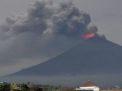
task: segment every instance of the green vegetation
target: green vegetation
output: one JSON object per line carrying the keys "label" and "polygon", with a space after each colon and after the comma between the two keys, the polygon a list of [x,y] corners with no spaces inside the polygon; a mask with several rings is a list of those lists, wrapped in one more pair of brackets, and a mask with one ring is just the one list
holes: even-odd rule
{"label": "green vegetation", "polygon": [[30,83],[24,84],[11,83],[9,84],[4,82],[0,82],[0,91],[73,91],[73,89],[64,87],[57,86],[56,88],[56,86],[42,85],[36,85],[29,82]]}

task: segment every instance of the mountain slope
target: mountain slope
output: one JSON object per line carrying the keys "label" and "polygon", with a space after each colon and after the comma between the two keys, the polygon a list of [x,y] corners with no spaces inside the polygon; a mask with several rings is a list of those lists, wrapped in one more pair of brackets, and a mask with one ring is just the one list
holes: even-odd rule
{"label": "mountain slope", "polygon": [[49,76],[49,75],[53,76],[58,75],[68,75],[66,74],[72,75],[89,74],[107,73],[118,73],[122,71],[121,69],[122,67],[122,47],[117,45],[113,43],[108,41],[108,40],[98,38],[98,39],[85,40],[85,41],[78,45],[66,52],[46,62],[30,68],[26,69],[23,70],[12,75],[24,76],[23,75],[27,76],[32,75]]}
{"label": "mountain slope", "polygon": [[20,71],[10,75],[9,75],[3,78],[9,80],[30,81],[39,82],[50,84],[54,84],[65,85],[63,84],[70,85],[76,85],[81,82],[87,80],[93,80],[101,84],[117,84],[114,82],[120,83],[121,85],[122,69],[122,47],[107,40],[102,38],[95,38],[93,39],[92,39],[81,41],[81,43],[60,55],[43,63],[37,65]]}

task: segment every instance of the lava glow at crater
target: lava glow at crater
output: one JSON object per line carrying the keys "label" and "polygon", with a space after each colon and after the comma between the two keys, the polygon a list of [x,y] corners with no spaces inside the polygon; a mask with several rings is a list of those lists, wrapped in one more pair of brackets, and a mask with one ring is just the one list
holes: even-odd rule
{"label": "lava glow at crater", "polygon": [[90,39],[95,37],[96,35],[96,33],[92,32],[88,32],[80,36],[85,39]]}

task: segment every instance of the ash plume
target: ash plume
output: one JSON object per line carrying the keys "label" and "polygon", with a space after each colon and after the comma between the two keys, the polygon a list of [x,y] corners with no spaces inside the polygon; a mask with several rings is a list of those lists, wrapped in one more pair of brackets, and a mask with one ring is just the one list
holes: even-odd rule
{"label": "ash plume", "polygon": [[89,14],[82,11],[73,4],[66,3],[62,3],[57,6],[56,7],[52,5],[52,6],[45,2],[37,2],[31,7],[33,8],[29,9],[26,16],[17,18],[17,19],[8,18],[6,19],[6,23],[0,26],[0,44],[1,42],[0,49],[0,66],[3,67],[4,71],[0,70],[0,73],[4,74],[13,72],[21,69],[44,61],[59,54],[64,51],[79,43],[79,40],[81,40],[80,35],[84,33],[87,29],[87,27],[91,21],[90,16]]}

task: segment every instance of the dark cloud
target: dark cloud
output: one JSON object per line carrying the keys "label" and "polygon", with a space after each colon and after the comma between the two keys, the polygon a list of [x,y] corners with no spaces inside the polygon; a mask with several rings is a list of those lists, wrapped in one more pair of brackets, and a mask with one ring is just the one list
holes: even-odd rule
{"label": "dark cloud", "polygon": [[27,16],[23,17],[19,17],[18,19],[7,18],[5,24],[1,25],[0,30],[0,59],[1,64],[10,67],[7,69],[14,68],[19,67],[18,69],[24,68],[25,67],[33,65],[31,64],[36,64],[42,62],[63,52],[67,50],[75,45],[81,41],[79,35],[81,35],[87,28],[87,27],[91,21],[89,14],[85,13],[86,12],[81,11],[71,3],[64,3],[58,4],[60,5],[56,7],[48,4],[44,2],[36,2],[31,9],[28,10],[28,12]]}

